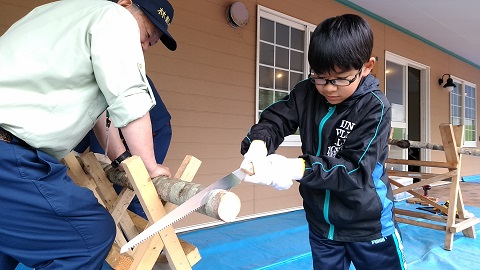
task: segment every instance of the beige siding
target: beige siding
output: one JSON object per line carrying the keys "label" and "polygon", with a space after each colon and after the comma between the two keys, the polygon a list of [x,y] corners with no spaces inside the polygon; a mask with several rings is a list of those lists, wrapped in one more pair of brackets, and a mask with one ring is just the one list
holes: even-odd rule
{"label": "beige siding", "polygon": [[[165,163],[174,172],[179,166],[185,155],[193,155],[204,161],[194,181],[206,185],[222,177],[237,168],[241,162],[240,143],[255,120],[256,23],[257,9],[258,4],[316,25],[327,17],[347,13],[359,13],[334,1],[285,0],[281,1],[259,0],[242,0],[251,14],[247,27],[234,29],[225,20],[225,8],[234,1],[214,0],[170,0],[175,8],[175,16],[170,30],[179,45],[177,51],[171,52],[161,45],[150,48],[146,54],[147,70],[172,115],[173,139]],[[389,51],[430,67],[431,142],[441,143],[437,125],[449,122],[449,96],[438,84],[438,78],[446,72],[476,84],[478,90],[480,86],[480,70],[383,23],[366,16],[373,29],[375,38],[374,56],[378,56],[378,63],[374,71],[384,88],[385,51]],[[297,183],[289,191],[277,191],[271,188],[244,183],[232,190],[242,199],[241,217],[285,208],[301,206]],[[0,0],[0,33],[4,32],[9,26],[35,6],[50,1],[21,0]],[[213,221],[212,219],[198,214],[193,214],[177,223],[178,227]],[[476,167],[478,157],[465,157],[463,169],[463,175],[480,174]],[[278,152],[294,158],[300,154],[299,148],[283,147]],[[443,158],[437,154],[433,154],[432,159]],[[480,99],[477,95],[477,105]]]}

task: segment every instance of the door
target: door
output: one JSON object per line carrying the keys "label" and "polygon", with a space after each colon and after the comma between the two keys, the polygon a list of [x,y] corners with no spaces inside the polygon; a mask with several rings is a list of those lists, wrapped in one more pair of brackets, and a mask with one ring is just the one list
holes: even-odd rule
{"label": "door", "polygon": [[[391,104],[392,110],[392,138],[399,140],[407,139],[414,141],[428,141],[429,135],[429,120],[427,112],[429,111],[429,103],[427,99],[427,90],[429,69],[425,66],[408,59],[387,52],[386,56],[385,75],[386,95]],[[395,146],[391,146],[389,156],[391,158],[414,160],[425,160],[429,159],[429,153],[420,149],[403,149]],[[387,165],[392,169],[398,170],[421,171],[418,166],[393,165]],[[413,180],[418,182],[418,179]]]}

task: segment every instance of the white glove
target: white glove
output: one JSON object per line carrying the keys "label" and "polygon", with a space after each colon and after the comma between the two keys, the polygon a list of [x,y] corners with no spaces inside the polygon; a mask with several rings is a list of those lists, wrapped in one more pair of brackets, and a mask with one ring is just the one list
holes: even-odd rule
{"label": "white glove", "polygon": [[260,162],[265,159],[268,153],[265,142],[264,142],[260,140],[254,140],[250,145],[249,149],[248,150],[244,155],[244,159],[241,164],[240,168],[251,168],[255,163]]}
{"label": "white glove", "polygon": [[298,180],[302,178],[305,170],[305,163],[304,159],[298,158],[287,158],[281,155],[273,154],[266,157],[264,160],[254,163],[254,175],[247,175],[244,181],[254,183],[256,184],[269,185],[279,190],[289,189],[292,185],[294,180]]}

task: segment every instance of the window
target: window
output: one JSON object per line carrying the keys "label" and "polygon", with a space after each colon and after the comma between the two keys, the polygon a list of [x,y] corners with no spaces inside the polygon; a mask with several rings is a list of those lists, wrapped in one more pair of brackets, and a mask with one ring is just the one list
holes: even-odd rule
{"label": "window", "polygon": [[[316,26],[288,16],[262,6],[258,6],[258,14],[257,31],[258,35],[257,46],[257,81],[256,120],[257,122],[262,111],[271,104],[280,100],[288,94],[299,81],[307,78],[309,69],[307,58],[308,47],[310,36]],[[297,131],[296,135],[288,136],[282,145],[285,146],[296,146],[300,145],[300,139]]]}
{"label": "window", "polygon": [[476,86],[468,82],[455,78],[453,78],[457,86],[453,90],[450,95],[450,119],[452,125],[464,125],[464,147],[476,147]]}

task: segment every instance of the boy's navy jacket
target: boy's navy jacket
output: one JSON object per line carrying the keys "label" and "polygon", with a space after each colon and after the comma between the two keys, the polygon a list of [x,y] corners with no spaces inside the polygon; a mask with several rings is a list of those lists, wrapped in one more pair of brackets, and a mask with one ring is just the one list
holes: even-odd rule
{"label": "boy's navy jacket", "polygon": [[379,88],[379,82],[373,75],[367,75],[362,81],[352,96],[341,103],[336,105],[329,104],[325,98],[317,91],[314,84],[308,79],[298,83],[292,91],[282,100],[271,105],[262,112],[259,123],[253,126],[246,137],[242,142],[241,153],[245,154],[252,140],[262,140],[266,143],[269,154],[273,154],[286,136],[294,134],[299,127],[302,146],[302,153],[307,165],[304,176],[300,181],[300,193],[302,197],[307,220],[311,230],[329,239],[349,242],[370,241],[394,234],[393,195],[384,165],[388,155],[388,140],[390,132],[391,113],[390,104]]}

